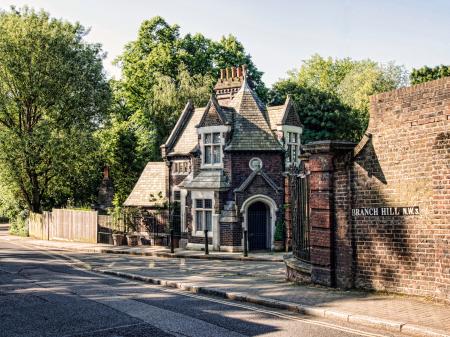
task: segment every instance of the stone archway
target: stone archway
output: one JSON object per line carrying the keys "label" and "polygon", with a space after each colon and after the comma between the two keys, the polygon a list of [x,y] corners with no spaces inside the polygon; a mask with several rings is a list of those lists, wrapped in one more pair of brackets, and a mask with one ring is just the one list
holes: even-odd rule
{"label": "stone archway", "polygon": [[[243,226],[243,230],[247,230],[250,235],[249,229],[255,230],[255,225],[254,221],[258,221],[258,219],[249,219],[249,216],[253,216],[260,217],[260,221],[265,221],[261,225],[266,226],[264,236],[266,241],[263,249],[274,249],[274,237],[276,217],[276,212],[278,211],[278,207],[273,199],[264,195],[255,195],[245,200],[241,208],[241,213],[243,213],[244,219]],[[263,235],[261,229],[257,235]]]}

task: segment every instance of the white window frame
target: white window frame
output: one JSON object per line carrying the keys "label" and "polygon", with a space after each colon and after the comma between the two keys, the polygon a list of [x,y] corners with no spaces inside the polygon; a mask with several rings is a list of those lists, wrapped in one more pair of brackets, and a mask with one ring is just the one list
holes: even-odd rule
{"label": "white window frame", "polygon": [[[193,236],[204,237],[204,230],[202,229],[199,230],[196,221],[197,221],[196,214],[196,210],[205,210],[205,208],[197,209],[196,204],[196,199],[210,199],[212,204],[211,213],[211,230],[208,231],[208,237],[213,237],[215,217],[215,213],[214,212],[215,206],[214,191],[192,191],[191,193],[192,207],[192,211],[191,216],[192,214]],[[203,220],[205,224],[205,216],[203,216]]]}
{"label": "white window frame", "polygon": [[[303,130],[301,127],[286,125],[284,125],[278,130],[283,132],[285,151],[286,149],[286,156],[285,160],[286,164],[286,168],[293,164],[290,160],[290,156],[292,156],[292,146],[295,146],[297,150],[297,155],[295,159],[294,164],[299,164],[300,160],[299,158],[301,146],[301,135]],[[297,142],[290,142],[289,134],[293,134],[293,133],[297,134]],[[287,152],[289,148],[288,145],[291,145],[291,152],[289,155]]]}
{"label": "white window frame", "polygon": [[[225,134],[230,130],[230,126],[222,125],[217,126],[211,126],[198,128],[197,131],[200,136],[201,160],[201,168],[223,168],[223,150],[225,143]],[[209,144],[205,144],[205,134],[211,134],[211,140],[214,133],[220,133],[220,142],[215,144],[211,143],[211,146],[220,146],[219,154],[220,158],[219,163],[205,163],[205,145],[209,147]]]}

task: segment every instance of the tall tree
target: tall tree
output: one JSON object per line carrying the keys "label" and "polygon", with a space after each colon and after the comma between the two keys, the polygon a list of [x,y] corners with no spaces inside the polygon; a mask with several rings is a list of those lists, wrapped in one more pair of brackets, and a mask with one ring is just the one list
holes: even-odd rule
{"label": "tall tree", "polygon": [[101,122],[109,100],[109,87],[102,68],[102,53],[99,44],[88,44],[84,39],[87,33],[86,29],[80,25],[50,18],[48,13],[24,8],[19,10],[13,9],[0,12],[0,157],[1,185],[5,186],[31,210],[37,212],[70,195],[85,197],[84,189],[93,185],[86,180],[98,178],[94,153],[96,148],[92,133]]}
{"label": "tall tree", "polygon": [[[180,36],[178,25],[169,25],[162,17],[155,17],[143,22],[140,27],[137,39],[127,44],[123,54],[115,61],[121,66],[122,72],[121,86],[122,98],[126,100],[127,104],[134,113],[141,113],[148,104],[149,94],[155,86],[159,85],[157,76],[166,76],[176,82],[181,68],[191,76],[201,75],[216,78],[221,68],[246,64],[251,78],[258,92],[265,99],[267,95],[267,91],[261,79],[262,75],[257,69],[241,43],[233,36],[224,37],[218,42],[208,39],[201,34]],[[161,144],[168,135],[168,131],[155,141]],[[180,111],[171,111],[177,118]],[[169,131],[173,125],[168,124],[166,127]],[[210,82],[211,88],[214,82]]]}
{"label": "tall tree", "polygon": [[122,83],[116,82],[112,85],[114,96],[110,111],[110,119],[103,129],[97,135],[101,145],[101,149],[105,162],[110,166],[116,193],[115,205],[119,206],[124,202],[145,165],[150,160],[154,160],[160,156],[160,146],[175,124],[180,113],[188,100],[192,100],[197,107],[207,104],[213,79],[208,75],[197,75],[191,76],[185,68],[181,66],[174,78],[158,73],[153,74],[155,83],[145,95],[140,109],[134,112],[124,99]]}
{"label": "tall tree", "polygon": [[304,142],[323,139],[342,139],[358,141],[367,127],[369,115],[369,97],[377,93],[394,89],[407,84],[407,75],[403,67],[390,63],[386,65],[382,65],[370,60],[355,61],[349,58],[340,59],[324,58],[319,55],[314,55],[304,62],[300,69],[288,72],[288,78],[275,83],[270,93],[271,104],[281,104],[287,95],[292,95],[296,108],[305,127]]}
{"label": "tall tree", "polygon": [[418,84],[437,79],[445,77],[450,76],[450,66],[446,65],[440,65],[432,68],[427,66],[417,69],[413,69],[410,75],[411,84]]}

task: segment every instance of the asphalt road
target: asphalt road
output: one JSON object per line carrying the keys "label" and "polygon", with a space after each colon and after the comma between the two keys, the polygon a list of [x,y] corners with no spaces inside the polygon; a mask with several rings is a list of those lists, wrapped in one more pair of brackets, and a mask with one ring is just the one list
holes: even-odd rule
{"label": "asphalt road", "polygon": [[246,336],[334,336],[338,337],[371,336],[399,336],[381,331],[340,324],[336,325],[327,321],[313,319],[288,313],[211,297],[207,297],[97,274],[79,269],[69,260],[55,252],[43,251],[27,246],[10,243],[0,240],[0,336],[11,337],[19,336],[116,337],[161,336],[231,337]]}

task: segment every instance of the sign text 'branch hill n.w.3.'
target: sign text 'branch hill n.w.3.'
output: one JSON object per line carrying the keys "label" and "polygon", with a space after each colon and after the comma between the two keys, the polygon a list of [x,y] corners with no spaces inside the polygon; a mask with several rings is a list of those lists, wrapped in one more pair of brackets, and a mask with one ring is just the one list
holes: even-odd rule
{"label": "sign text 'branch hill n.w.3.'", "polygon": [[363,216],[402,216],[419,215],[420,211],[418,206],[410,206],[406,207],[377,207],[379,208],[370,207],[352,208],[352,217]]}

